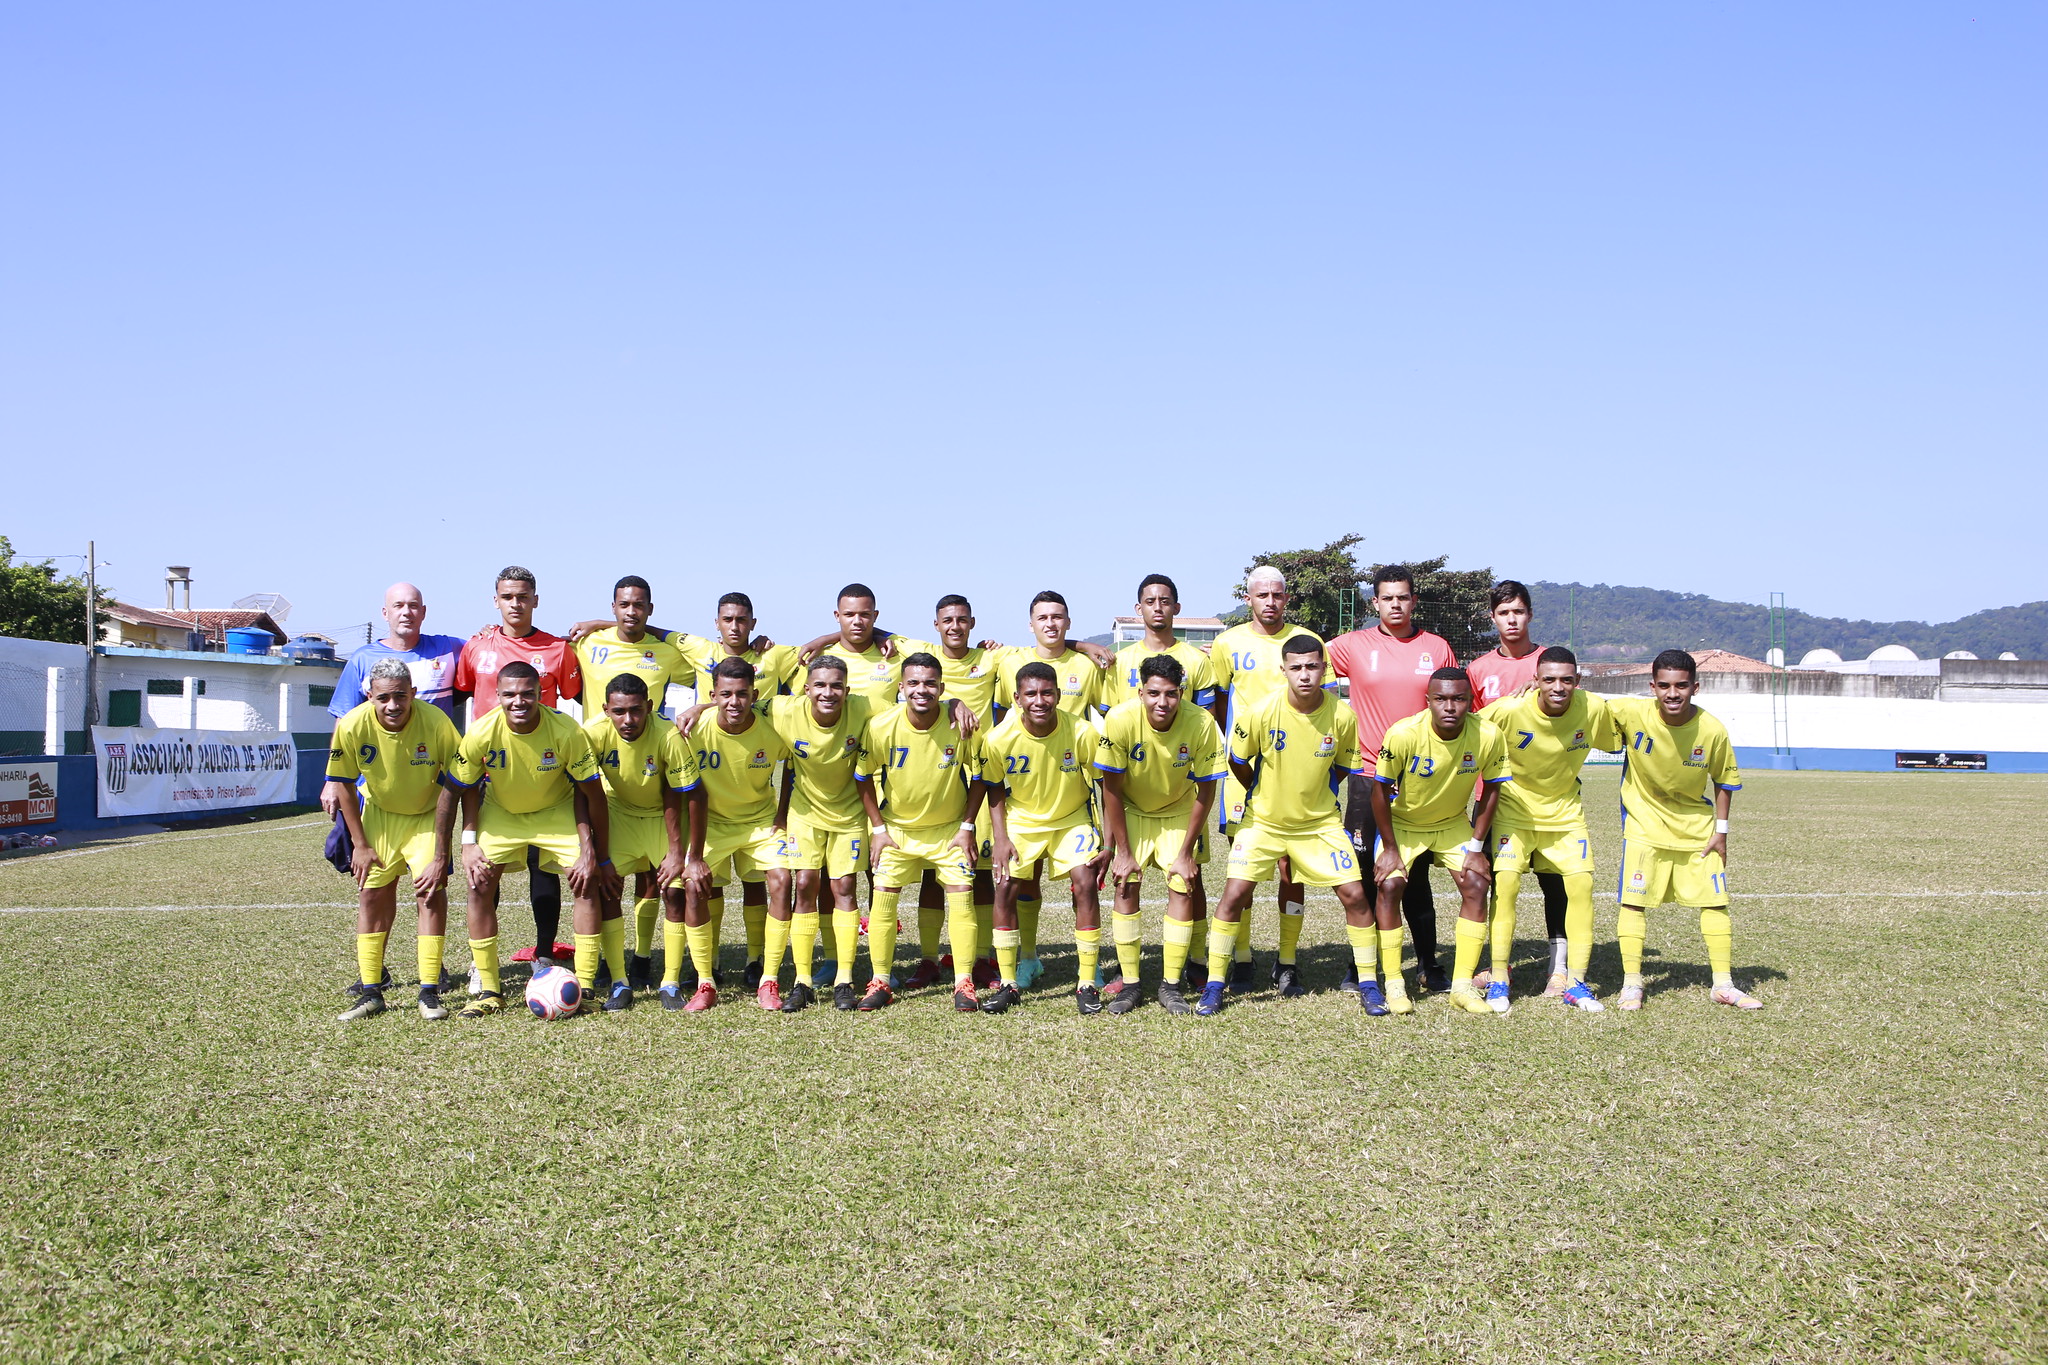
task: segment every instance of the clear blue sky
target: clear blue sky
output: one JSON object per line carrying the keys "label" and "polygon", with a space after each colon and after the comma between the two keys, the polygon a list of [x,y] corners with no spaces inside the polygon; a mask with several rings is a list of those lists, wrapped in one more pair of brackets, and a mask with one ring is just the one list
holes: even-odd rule
{"label": "clear blue sky", "polygon": [[1854,616],[1940,618],[2048,595],[2042,546],[2048,11],[2038,5],[1705,5],[18,5],[1,18],[0,413],[7,533],[22,552],[99,549],[122,596],[160,603],[163,564],[193,564],[203,606],[259,589],[287,593],[298,629],[362,622],[395,577],[427,588],[431,627],[461,634],[487,621],[491,573],[516,560],[540,574],[544,625],[601,612],[620,573],[651,578],[661,622],[702,628],[719,591],[749,589],[778,639],[817,633],[843,580],[874,584],[888,625],[921,629],[941,591],[969,593],[986,632],[1020,640],[1029,594],[1057,585],[1093,633],[1152,569],[1176,574],[1191,613],[1219,609],[1253,555],[1363,531],[1370,559],[1442,554],[1513,577],[1647,584]]}

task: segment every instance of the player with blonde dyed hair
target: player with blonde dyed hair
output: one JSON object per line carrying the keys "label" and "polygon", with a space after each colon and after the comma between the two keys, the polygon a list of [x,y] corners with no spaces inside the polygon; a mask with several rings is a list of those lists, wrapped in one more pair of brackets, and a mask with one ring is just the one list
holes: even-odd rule
{"label": "player with blonde dyed hair", "polygon": [[336,806],[353,842],[352,870],[359,888],[357,941],[358,999],[339,1019],[348,1023],[383,1013],[384,947],[396,917],[396,879],[410,871],[418,910],[419,1012],[428,1021],[448,1017],[439,997],[447,909],[446,888],[456,798],[442,779],[461,742],[452,722],[439,708],[416,700],[411,663],[385,656],[368,668],[368,699],[342,717],[334,731],[323,792]]}

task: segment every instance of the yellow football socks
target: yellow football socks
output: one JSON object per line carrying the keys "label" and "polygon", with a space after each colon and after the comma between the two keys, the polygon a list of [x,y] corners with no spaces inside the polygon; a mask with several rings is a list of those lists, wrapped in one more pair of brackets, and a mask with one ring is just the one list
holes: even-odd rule
{"label": "yellow football socks", "polygon": [[[1471,987],[1480,956],[1487,943],[1487,926],[1483,923],[1466,919],[1461,915],[1455,922],[1455,947],[1452,989]],[[1505,981],[1506,955],[1496,947],[1493,960],[1496,980]]]}
{"label": "yellow football socks", "polygon": [[662,911],[661,901],[654,896],[637,900],[634,904],[635,944],[635,955],[644,958],[651,957],[656,925]]}
{"label": "yellow football socks", "polygon": [[1120,971],[1125,981],[1134,985],[1138,983],[1141,975],[1143,922],[1141,913],[1113,912],[1112,932]]}
{"label": "yellow football socks", "polygon": [[723,888],[714,887],[706,899],[707,920],[713,944],[722,943],[722,930],[725,911],[725,902]]}
{"label": "yellow football socks", "polygon": [[1252,907],[1248,902],[1240,912],[1240,919],[1231,926],[1234,935],[1233,950],[1233,960],[1239,962],[1249,962],[1253,960],[1251,944],[1251,935]]}
{"label": "yellow football socks", "polygon": [[765,950],[766,924],[769,917],[767,904],[742,904],[747,946],[747,962],[761,961]]}
{"label": "yellow football socks", "polygon": [[1041,908],[1040,899],[1020,899],[1017,903],[1017,910],[1020,959],[1034,959],[1038,958],[1038,937]]}
{"label": "yellow football socks", "polygon": [[813,911],[794,911],[790,924],[789,936],[790,954],[794,966],[796,982],[810,984],[815,964],[815,954],[819,939],[820,913]]}
{"label": "yellow football socks", "polygon": [[[947,895],[945,907],[918,906],[918,937],[920,958],[935,960],[939,957],[941,930],[948,917],[947,912],[951,905],[951,896]],[[957,959],[958,951],[956,947],[955,954]]]}
{"label": "yellow football socks", "polygon": [[1616,936],[1624,973],[1624,989],[1632,985],[1640,990],[1642,983],[1642,962],[1646,932],[1646,912],[1641,908],[1623,905],[1618,910]]}
{"label": "yellow football socks", "polygon": [[[1506,981],[1511,962],[1513,940],[1516,927],[1516,906],[1521,876],[1520,872],[1511,870],[1496,870],[1494,877],[1490,958],[1490,967],[1496,979]],[[1473,967],[1476,972],[1476,958]]]}
{"label": "yellow football socks", "polygon": [[708,922],[702,925],[684,927],[692,963],[698,975],[700,986],[713,983],[719,945],[715,925]]}
{"label": "yellow football socks", "polygon": [[388,932],[358,933],[356,937],[359,983],[373,987],[379,987],[382,980],[384,968],[384,955]]}
{"label": "yellow football socks", "polygon": [[1382,927],[1378,932],[1382,976],[1385,988],[1390,992],[1397,990],[1405,991],[1405,979],[1402,973],[1402,956],[1404,944],[1404,928],[1398,925],[1390,929]]}
{"label": "yellow football socks", "polygon": [[1305,903],[1297,902],[1292,904],[1283,903],[1280,907],[1278,961],[1286,966],[1296,964],[1296,950],[1305,920]]}
{"label": "yellow football socks", "polygon": [[835,984],[852,984],[855,959],[858,949],[859,931],[857,910],[835,908],[831,913],[835,949],[834,956],[836,967]]}
{"label": "yellow football socks", "polygon": [[469,943],[473,963],[479,976],[479,991],[486,993],[500,993],[502,989],[497,936],[485,938],[470,938]]}
{"label": "yellow football socks", "polygon": [[603,958],[610,970],[614,981],[627,981],[627,972],[625,958],[625,920],[621,917],[602,921],[600,937]]}
{"label": "yellow football socks", "polygon": [[995,928],[992,932],[992,945],[998,964],[999,976],[1002,983],[1014,987],[1016,983],[1017,967],[1020,956],[1020,930]]}
{"label": "yellow football socks", "polygon": [[1709,908],[1700,910],[1700,928],[1707,947],[1714,987],[1733,986],[1732,967],[1732,925],[1729,913],[1726,908]]}
{"label": "yellow football socks", "polygon": [[1195,924],[1168,918],[1162,922],[1162,978],[1165,983],[1178,984],[1185,973],[1185,965],[1194,941]]}
{"label": "yellow football socks", "polygon": [[680,984],[683,961],[687,952],[687,931],[684,923],[679,919],[663,919],[664,965],[662,984],[666,986]]}
{"label": "yellow football socks", "polygon": [[1225,922],[1211,916],[1207,936],[1209,980],[1213,982],[1226,982],[1238,941],[1239,922]]}
{"label": "yellow football socks", "polygon": [[417,960],[419,979],[422,985],[438,987],[443,964],[445,940],[444,935],[420,935],[417,940]]}
{"label": "yellow football socks", "polygon": [[782,964],[793,937],[793,919],[777,919],[771,916],[766,919],[764,926],[764,941],[762,961],[762,981],[778,980]]}
{"label": "yellow football socks", "polygon": [[868,923],[868,950],[873,978],[890,984],[898,930],[898,909],[901,891],[887,891],[877,888],[873,894]]}
{"label": "yellow football socks", "polygon": [[574,969],[580,987],[586,994],[594,989],[599,966],[603,956],[602,934],[575,932]]}
{"label": "yellow football socks", "polygon": [[1360,926],[1347,923],[1346,930],[1358,974],[1361,981],[1372,981],[1375,977],[1377,966],[1378,930],[1371,924]]}
{"label": "yellow football socks", "polygon": [[1098,927],[1087,929],[1076,928],[1075,939],[1078,959],[1077,977],[1079,985],[1094,985],[1100,954],[1101,931]]}
{"label": "yellow football socks", "polygon": [[956,892],[949,891],[945,894],[947,927],[957,981],[971,977],[979,929],[971,891],[964,890]]}
{"label": "yellow football socks", "polygon": [[1568,873],[1563,879],[1567,897],[1565,927],[1568,946],[1568,967],[1570,980],[1577,983],[1585,982],[1593,947],[1594,921],[1593,890],[1593,873]]}

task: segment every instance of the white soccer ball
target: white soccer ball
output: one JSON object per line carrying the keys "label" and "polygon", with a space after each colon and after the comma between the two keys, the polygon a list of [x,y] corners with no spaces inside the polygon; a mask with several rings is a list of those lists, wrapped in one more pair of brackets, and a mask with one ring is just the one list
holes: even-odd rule
{"label": "white soccer ball", "polygon": [[528,1007],[536,1017],[543,1019],[558,1019],[574,1014],[581,1003],[581,988],[574,972],[560,965],[550,965],[535,973],[529,981],[525,996]]}

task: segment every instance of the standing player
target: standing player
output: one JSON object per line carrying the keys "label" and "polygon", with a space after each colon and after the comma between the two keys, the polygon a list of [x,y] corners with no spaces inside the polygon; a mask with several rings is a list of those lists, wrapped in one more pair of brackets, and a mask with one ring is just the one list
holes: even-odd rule
{"label": "standing player", "polygon": [[[1361,965],[1360,998],[1370,1014],[1412,1012],[1401,968],[1401,916],[1403,895],[1410,872],[1422,855],[1431,854],[1449,871],[1461,895],[1451,999],[1462,1008],[1484,1012],[1490,1005],[1475,992],[1471,979],[1486,938],[1486,912],[1492,872],[1487,857],[1488,840],[1501,785],[1509,781],[1505,745],[1496,727],[1471,712],[1472,690],[1468,676],[1458,667],[1436,669],[1427,683],[1425,710],[1389,726],[1378,753],[1371,798],[1377,841],[1378,922],[1384,993],[1378,991]],[[1484,785],[1475,811],[1470,800],[1476,783]],[[1505,991],[1494,1008],[1506,1013]]]}
{"label": "standing player", "polygon": [[1109,878],[1114,889],[1113,932],[1122,978],[1115,986],[1107,1009],[1113,1014],[1127,1013],[1142,1002],[1140,963],[1142,944],[1140,899],[1145,868],[1156,865],[1165,875],[1168,895],[1162,930],[1162,978],[1158,993],[1161,1005],[1171,1014],[1188,1013],[1181,980],[1195,937],[1203,888],[1198,855],[1225,768],[1223,745],[1212,716],[1198,705],[1183,703],[1186,674],[1178,658],[1157,654],[1140,663],[1137,695],[1113,707],[1103,721],[1095,765],[1101,773],[1104,820],[1112,855]]}
{"label": "standing player", "polygon": [[[1504,1013],[1509,1001],[1509,972],[1520,878],[1531,867],[1558,880],[1568,902],[1563,922],[1567,943],[1565,1002],[1579,1009],[1597,1013],[1603,1008],[1585,984],[1593,933],[1593,865],[1580,788],[1580,772],[1592,749],[1613,750],[1622,746],[1605,700],[1580,690],[1577,660],[1569,648],[1551,647],[1541,651],[1530,692],[1509,695],[1482,713],[1504,737],[1511,781],[1502,786],[1493,831],[1494,906],[1491,933],[1492,977],[1486,988],[1487,1005]],[[1469,969],[1461,934],[1458,961],[1462,971]],[[1454,987],[1453,998],[1469,1009]]]}
{"label": "standing player", "polygon": [[[1394,723],[1420,712],[1432,673],[1456,662],[1448,641],[1420,628],[1414,619],[1416,597],[1412,571],[1400,564],[1377,568],[1372,581],[1376,625],[1348,632],[1330,644],[1332,671],[1350,681],[1350,702],[1357,716],[1365,775],[1350,783],[1345,820],[1372,878],[1378,869],[1372,842],[1372,776],[1383,736]],[[1434,906],[1425,862],[1422,869],[1408,868],[1408,888],[1402,907],[1414,938],[1422,989],[1441,992],[1447,985],[1439,963]]]}
{"label": "standing player", "polygon": [[[463,854],[469,886],[468,929],[476,983],[462,1017],[478,1019],[502,1008],[497,942],[497,894],[504,868],[538,853],[546,870],[557,874],[566,863],[576,919],[575,967],[580,986],[591,991],[607,941],[602,927],[609,900],[621,886],[608,854],[608,808],[588,740],[576,723],[541,702],[541,677],[533,665],[515,659],[495,669],[497,705],[464,735],[448,778],[460,789],[463,809]],[[626,984],[622,949],[610,963],[615,985]],[[625,1008],[616,993],[604,1003],[607,1010]],[[610,941],[622,945],[622,934],[615,930]],[[578,826],[588,826],[587,841]]]}
{"label": "standing player", "polygon": [[[710,706],[697,715],[685,737],[696,752],[698,773],[706,794],[705,860],[714,886],[758,872],[764,879],[769,909],[782,911],[776,918],[788,923],[788,877],[781,859],[785,816],[775,781],[775,766],[791,758],[792,750],[775,728],[753,711],[755,671],[744,659],[726,658],[712,667]],[[665,1008],[700,1012],[718,1004],[715,971],[719,928],[707,905],[709,887],[686,885],[686,916],[680,928],[671,914],[664,934],[667,959],[660,995]],[[682,939],[686,939],[698,982],[686,1002],[681,986]],[[761,977],[756,990],[759,1007],[779,1011],[781,1003],[778,984]]]}
{"label": "standing player", "polygon": [[439,997],[447,908],[446,889],[456,797],[441,781],[461,740],[451,720],[438,708],[416,702],[410,662],[393,655],[376,660],[369,668],[369,698],[342,718],[334,730],[325,784],[353,840],[353,871],[359,887],[357,943],[358,1001],[339,1018],[348,1023],[383,1013],[384,947],[396,917],[396,879],[410,871],[417,907],[418,1008],[423,1019],[438,1020],[448,1017]]}
{"label": "standing player", "polygon": [[[562,698],[575,699],[581,695],[581,672],[574,650],[566,640],[536,628],[532,622],[538,599],[535,575],[523,567],[509,566],[500,571],[494,586],[494,600],[502,622],[475,634],[464,646],[457,665],[454,685],[459,698],[472,701],[470,723],[472,729],[498,705],[498,678],[502,667],[517,661],[536,670],[538,705],[553,709]],[[535,928],[534,947],[516,952],[513,961],[554,962],[562,901],[560,880],[535,847],[528,854],[529,889]]]}
{"label": "standing player", "polygon": [[[1228,859],[1228,877],[1209,932],[1210,975],[1195,1012],[1213,1016],[1225,1006],[1226,974],[1239,942],[1235,923],[1248,909],[1257,883],[1274,874],[1284,858],[1300,882],[1333,888],[1343,910],[1355,964],[1368,975],[1376,939],[1371,908],[1334,794],[1340,777],[1357,772],[1356,721],[1350,709],[1325,689],[1326,663],[1323,643],[1309,632],[1297,632],[1281,645],[1282,690],[1236,715],[1228,758],[1241,785],[1256,794],[1251,814],[1236,833]],[[1301,995],[1291,942],[1283,941],[1281,964],[1284,994]]]}
{"label": "standing player", "polygon": [[834,617],[838,633],[817,638],[802,646],[800,658],[807,661],[828,648],[849,664],[848,688],[851,694],[866,698],[877,716],[897,702],[904,654],[886,634],[876,634],[878,610],[873,589],[856,581],[843,587],[836,598]]}
{"label": "standing player", "polygon": [[367,700],[371,668],[381,659],[394,658],[409,665],[416,700],[440,709],[452,720],[456,719],[455,674],[464,643],[460,637],[423,634],[426,607],[419,587],[403,582],[391,585],[385,593],[382,614],[387,626],[386,636],[353,650],[339,675],[329,707],[330,714],[339,719]]}
{"label": "standing player", "polygon": [[[983,1009],[1000,1014],[1019,1002],[1019,954],[1018,895],[1023,880],[1036,880],[1042,862],[1054,877],[1068,875],[1073,899],[1078,960],[1077,1007],[1084,1016],[1101,1012],[1102,1004],[1094,976],[1100,953],[1100,914],[1097,871],[1103,842],[1092,815],[1093,760],[1101,737],[1091,722],[1063,710],[1061,675],[1046,661],[1021,664],[1011,682],[1015,710],[992,731],[982,749],[982,779],[992,806],[992,859],[998,880],[994,935],[1000,981]],[[966,1009],[974,1004],[973,986],[964,973],[955,986],[956,1007]],[[1125,989],[1137,993],[1134,972]]]}
{"label": "standing player", "polygon": [[[1475,690],[1475,709],[1483,711],[1492,705],[1512,700],[1534,684],[1542,651],[1530,638],[1531,596],[1525,585],[1513,580],[1501,580],[1490,591],[1490,614],[1499,644],[1470,662],[1467,668]],[[1562,996],[1568,987],[1569,941],[1566,924],[1569,902],[1564,879],[1554,871],[1539,867],[1535,876],[1543,898],[1551,955],[1551,973],[1545,996]],[[1507,951],[1497,948],[1493,956],[1496,970],[1507,966]],[[1495,941],[1498,946],[1501,916],[1495,908]],[[1513,925],[1514,909],[1510,903],[1506,922]]]}
{"label": "standing player", "polygon": [[1741,788],[1739,769],[1723,723],[1696,706],[1697,670],[1695,659],[1683,650],[1665,650],[1652,663],[1652,698],[1608,698],[1610,713],[1625,745],[1622,787],[1623,841],[1617,933],[1625,980],[1616,1004],[1623,1010],[1639,1010],[1645,998],[1641,968],[1647,909],[1672,902],[1698,911],[1713,975],[1712,1001],[1742,1009],[1759,1009],[1763,1003],[1738,988],[1732,976],[1732,938],[1726,868],[1728,826],[1733,793]]}
{"label": "standing player", "polygon": [[1149,574],[1140,583],[1135,609],[1143,630],[1142,638],[1118,650],[1102,699],[1106,706],[1137,698],[1142,687],[1141,670],[1144,661],[1163,655],[1174,659],[1181,665],[1185,681],[1180,687],[1182,700],[1207,710],[1216,702],[1217,689],[1209,655],[1175,636],[1174,623],[1181,609],[1176,585],[1166,574]]}
{"label": "standing player", "polygon": [[[583,726],[607,792],[609,848],[616,873],[645,879],[680,914],[689,849],[702,849],[703,805],[694,753],[674,723],[654,713],[648,686],[637,673],[621,673],[602,686],[603,710]],[[612,981],[612,994],[646,987],[651,967],[651,926],[636,945],[624,978]],[[612,934],[623,936],[624,922],[607,917],[602,927],[606,957],[613,956]]]}
{"label": "standing player", "polygon": [[856,775],[870,710],[867,699],[848,695],[846,662],[828,653],[811,660],[802,694],[769,698],[764,709],[769,723],[785,741],[791,754],[784,779],[789,791],[781,864],[793,877],[793,914],[768,920],[762,989],[777,983],[785,946],[794,958],[795,982],[780,1008],[797,1013],[814,1001],[814,950],[820,929],[821,888],[828,889],[832,902],[831,941],[835,946],[834,1004],[843,1011],[855,1008],[852,969],[858,941],[855,877],[868,865],[867,827]]}
{"label": "standing player", "polygon": [[[580,622],[570,633],[581,675],[597,687],[624,673],[631,673],[644,683],[650,714],[665,715],[669,685],[691,686],[695,676],[675,633],[649,626],[652,609],[651,589],[644,578],[629,574],[616,582],[612,599],[613,623]],[[634,988],[646,988],[646,964],[651,960],[653,936],[662,907],[651,871],[636,876],[634,886],[633,942]],[[607,694],[594,695],[586,721],[598,719],[595,712],[609,703]]]}
{"label": "standing player", "polygon": [[[943,886],[957,963],[976,936],[971,891],[975,850],[975,820],[983,799],[979,738],[962,730],[941,699],[944,685],[941,665],[933,655],[920,651],[904,657],[901,668],[902,703],[879,713],[867,725],[856,775],[871,834],[875,887],[867,932],[872,977],[857,1006],[862,1011],[876,1011],[893,1001],[891,978],[902,889],[928,867]],[[976,1008],[972,981],[963,978],[965,997],[956,988],[955,1007]]]}
{"label": "standing player", "polygon": [[[1322,647],[1321,637],[1284,619],[1290,599],[1284,575],[1276,567],[1256,566],[1246,578],[1246,598],[1252,619],[1219,633],[1208,655],[1219,694],[1214,708],[1223,734],[1234,736],[1237,719],[1287,691],[1282,666],[1282,644],[1305,634]],[[1280,949],[1272,975],[1276,986],[1288,989],[1279,967],[1294,960],[1305,908],[1305,892],[1284,857],[1277,863]],[[1240,991],[1251,989],[1254,974],[1251,945],[1251,917],[1248,909],[1234,920],[1237,937],[1230,987]],[[1248,820],[1248,793],[1234,773],[1226,788],[1219,830],[1231,840]]]}
{"label": "standing player", "polygon": [[715,621],[717,639],[709,639],[682,632],[676,642],[699,675],[708,677],[715,665],[726,658],[742,659],[755,669],[757,695],[762,699],[788,694],[798,686],[804,674],[794,647],[773,644],[756,633],[757,621],[749,594],[735,591],[726,593],[718,599]]}

